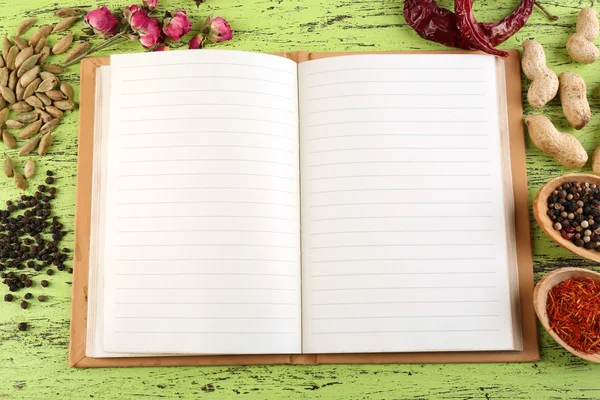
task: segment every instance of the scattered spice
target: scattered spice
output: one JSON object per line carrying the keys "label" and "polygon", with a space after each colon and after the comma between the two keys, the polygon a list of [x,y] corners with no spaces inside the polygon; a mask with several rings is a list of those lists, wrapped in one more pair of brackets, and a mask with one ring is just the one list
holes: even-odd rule
{"label": "scattered spice", "polygon": [[[65,269],[64,264],[68,257],[67,252],[61,251],[60,242],[66,233],[63,225],[56,216],[51,216],[52,205],[51,201],[54,197],[50,198],[38,191],[33,195],[22,195],[15,201],[6,201],[6,210],[0,210],[0,277],[11,293],[34,286],[34,276],[44,271],[49,275],[55,274],[54,269],[45,271],[50,265],[58,265]],[[38,188],[50,192],[53,187],[42,186]],[[27,300],[33,298],[33,293],[28,293],[23,297]],[[10,293],[3,298],[7,301],[14,298]],[[44,287],[48,286],[49,282],[45,280],[39,283]],[[47,178],[53,176],[52,171],[46,171]],[[22,271],[27,269],[31,272]]]}
{"label": "scattered spice", "polygon": [[38,301],[43,302],[47,301],[46,300],[46,296],[42,295],[38,296]]}
{"label": "scattered spice", "polygon": [[600,251],[600,188],[595,184],[575,182],[568,182],[557,187],[548,198],[548,209],[547,214],[554,223],[553,228],[561,233],[563,239],[570,240],[577,246]]}
{"label": "scattered spice", "polygon": [[546,306],[550,327],[558,336],[574,349],[590,354],[600,353],[600,280],[584,277],[573,277],[562,282],[551,289],[548,294]]}
{"label": "scattered spice", "polygon": [[20,331],[24,331],[28,329],[28,324],[26,322],[22,322],[18,324],[18,330]]}
{"label": "scattered spice", "polygon": [[14,298],[12,294],[6,294],[4,297],[4,301],[8,302],[12,302]]}
{"label": "scattered spice", "polygon": [[23,300],[20,303],[21,308],[23,309],[27,309],[29,304],[27,301]]}

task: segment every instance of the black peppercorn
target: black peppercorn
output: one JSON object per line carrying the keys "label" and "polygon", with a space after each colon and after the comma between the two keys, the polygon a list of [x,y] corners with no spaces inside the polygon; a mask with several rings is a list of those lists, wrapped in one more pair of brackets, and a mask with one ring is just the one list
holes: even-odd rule
{"label": "black peppercorn", "polygon": [[14,298],[12,294],[6,294],[4,297],[4,301],[8,302],[12,302]]}
{"label": "black peppercorn", "polygon": [[14,292],[18,290],[19,288],[20,287],[16,284],[12,284],[9,286],[9,290],[12,292]]}
{"label": "black peppercorn", "polygon": [[57,190],[56,189],[55,187],[51,187],[50,189],[49,187],[49,192],[51,195],[55,195]]}
{"label": "black peppercorn", "polygon": [[39,192],[43,192],[42,193],[46,191],[46,186],[44,185],[39,185],[37,189]]}
{"label": "black peppercorn", "polygon": [[54,183],[54,178],[52,177],[47,177],[45,181],[45,183],[49,185]]}
{"label": "black peppercorn", "polygon": [[27,309],[29,304],[27,301],[23,300],[20,303],[20,307],[23,309]]}
{"label": "black peppercorn", "polygon": [[23,331],[27,330],[28,326],[29,325],[25,322],[22,322],[18,324],[18,329],[19,331]]}
{"label": "black peppercorn", "polygon": [[25,283],[25,287],[31,287],[33,285],[33,281],[32,283],[31,279],[27,279],[26,281],[25,279],[24,285]]}
{"label": "black peppercorn", "polygon": [[47,287],[49,284],[50,283],[46,280],[42,280],[40,283],[42,287]]}
{"label": "black peppercorn", "polygon": [[46,271],[47,275],[53,275],[54,273],[55,272],[51,269],[49,269]]}
{"label": "black peppercorn", "polygon": [[43,302],[47,301],[46,300],[46,296],[42,295],[38,296],[38,301]]}
{"label": "black peppercorn", "polygon": [[32,298],[34,296],[30,293],[26,293],[24,296],[25,299],[27,300]]}
{"label": "black peppercorn", "polygon": [[73,272],[73,268],[68,268],[66,271],[67,273],[72,274]]}
{"label": "black peppercorn", "polygon": [[53,176],[53,171],[49,170],[47,170],[46,173],[47,176]]}

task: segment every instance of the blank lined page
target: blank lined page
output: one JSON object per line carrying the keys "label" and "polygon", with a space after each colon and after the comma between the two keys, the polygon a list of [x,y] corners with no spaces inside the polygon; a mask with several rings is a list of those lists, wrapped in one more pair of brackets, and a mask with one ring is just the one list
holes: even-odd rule
{"label": "blank lined page", "polygon": [[303,348],[306,353],[484,350],[508,350],[514,348],[509,287],[505,214],[495,66],[493,57],[474,55],[366,55],[329,58],[299,64],[301,131],[303,289]]}
{"label": "blank lined page", "polygon": [[298,161],[297,68],[295,62],[279,57],[241,52],[204,50],[117,56],[111,58],[111,100],[106,193],[104,352],[213,354],[300,353],[299,188]]}

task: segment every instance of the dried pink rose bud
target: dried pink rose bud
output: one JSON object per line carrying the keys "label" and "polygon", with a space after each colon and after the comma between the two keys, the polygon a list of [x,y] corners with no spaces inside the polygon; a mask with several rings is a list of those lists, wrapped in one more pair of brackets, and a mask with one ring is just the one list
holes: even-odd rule
{"label": "dried pink rose bud", "polygon": [[199,35],[194,36],[190,42],[189,47],[189,49],[201,49],[203,46],[204,37],[202,33],[197,34]]}
{"label": "dried pink rose bud", "polygon": [[163,35],[160,26],[160,21],[156,18],[148,18],[148,19],[145,25],[139,29],[140,38],[140,42],[145,48],[150,48],[161,43],[163,39]]}
{"label": "dried pink rose bud", "polygon": [[126,21],[131,27],[134,32],[137,32],[144,27],[148,23],[150,19],[146,11],[142,9],[136,5],[132,5],[127,7],[126,7],[123,13]]}
{"label": "dried pink rose bud", "polygon": [[165,18],[163,25],[163,30],[164,34],[173,40],[173,41],[177,41],[191,30],[192,24],[189,20],[187,16],[186,11],[182,9],[176,9],[173,13],[171,18]]}
{"label": "dried pink rose bud", "polygon": [[155,11],[158,7],[158,0],[142,0],[142,4],[143,6],[151,11]]}
{"label": "dried pink rose bud", "polygon": [[106,6],[102,6],[95,10],[88,12],[85,18],[85,24],[92,28],[96,34],[100,35],[105,37],[115,35],[117,32],[117,27],[119,23],[117,19],[110,11]]}
{"label": "dried pink rose bud", "polygon": [[165,51],[169,51],[170,49],[170,47],[165,45],[161,45],[157,47],[154,51],[156,52]]}
{"label": "dried pink rose bud", "polygon": [[212,15],[207,18],[204,26],[203,33],[208,34],[208,40],[215,43],[226,41],[232,39],[233,35],[233,31],[228,23],[225,19],[220,17],[212,18]]}

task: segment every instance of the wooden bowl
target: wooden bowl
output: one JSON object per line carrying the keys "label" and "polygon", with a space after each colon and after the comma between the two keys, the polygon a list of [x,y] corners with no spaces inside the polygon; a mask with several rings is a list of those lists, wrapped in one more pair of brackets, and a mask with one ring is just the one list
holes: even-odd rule
{"label": "wooden bowl", "polygon": [[554,331],[550,330],[548,317],[546,309],[546,303],[548,292],[556,285],[563,281],[572,277],[589,277],[595,279],[600,280],[600,273],[580,268],[563,268],[554,271],[548,274],[539,281],[535,287],[533,296],[534,308],[537,315],[543,326],[548,332],[560,345],[573,354],[583,359],[600,364],[600,354],[588,354],[575,349],[563,341]]}
{"label": "wooden bowl", "polygon": [[575,254],[592,261],[600,263],[600,252],[595,250],[590,250],[583,247],[578,247],[570,241],[562,238],[561,233],[553,228],[553,222],[547,214],[548,208],[547,200],[556,187],[568,182],[587,182],[597,184],[600,188],[600,176],[588,174],[567,174],[551,180],[544,185],[538,192],[533,204],[533,209],[534,215],[539,225],[546,234],[555,242],[564,248]]}

